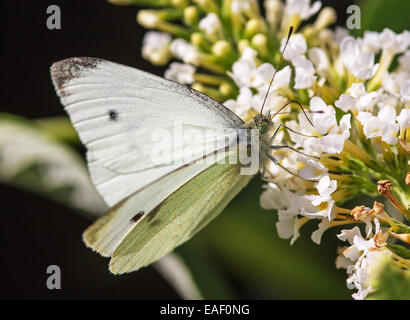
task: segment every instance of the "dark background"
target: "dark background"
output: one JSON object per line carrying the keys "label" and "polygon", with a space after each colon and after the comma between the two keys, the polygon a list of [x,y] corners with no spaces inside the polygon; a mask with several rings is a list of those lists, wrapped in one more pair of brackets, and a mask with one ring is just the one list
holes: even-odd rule
{"label": "dark background", "polygon": [[[164,69],[154,67],[141,58],[140,50],[144,31],[136,22],[137,8],[115,6],[101,0],[39,1],[3,1],[1,3],[1,94],[0,111],[12,113],[31,118],[47,117],[64,115],[64,111],[56,96],[50,80],[49,67],[54,62],[71,56],[93,56],[132,66],[161,75]],[[1,212],[0,233],[0,298],[47,299],[87,298],[124,299],[171,299],[179,297],[152,267],[120,277],[111,275],[108,270],[108,261],[85,247],[81,239],[81,234],[90,223],[87,219],[62,206],[35,195],[8,186],[0,185]],[[47,278],[46,267],[53,264],[60,265],[62,273],[62,290],[47,290],[45,283]],[[61,7],[62,21],[62,30],[48,30],[46,26],[46,9],[51,3]],[[346,20],[346,7],[354,1],[321,1],[336,8],[339,22]]]}

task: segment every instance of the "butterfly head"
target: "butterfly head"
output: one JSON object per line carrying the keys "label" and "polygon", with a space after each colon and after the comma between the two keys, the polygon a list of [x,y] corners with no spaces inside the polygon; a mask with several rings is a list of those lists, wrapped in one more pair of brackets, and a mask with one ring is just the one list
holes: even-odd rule
{"label": "butterfly head", "polygon": [[270,118],[261,114],[257,114],[253,119],[257,128],[258,129],[260,134],[263,135],[267,133],[270,129],[273,123],[272,122]]}

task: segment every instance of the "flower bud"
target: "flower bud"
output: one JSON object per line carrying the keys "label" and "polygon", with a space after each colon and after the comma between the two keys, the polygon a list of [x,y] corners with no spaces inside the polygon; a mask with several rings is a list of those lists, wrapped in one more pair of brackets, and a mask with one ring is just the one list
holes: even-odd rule
{"label": "flower bud", "polygon": [[187,25],[192,26],[197,25],[198,23],[198,15],[199,17],[198,8],[195,6],[189,6],[185,8],[183,13],[184,15],[184,20]]}
{"label": "flower bud", "polygon": [[213,13],[210,13],[200,20],[199,25],[199,29],[202,31],[214,42],[222,38],[223,38],[223,30],[221,22],[217,14]]}
{"label": "flower bud", "polygon": [[205,87],[200,83],[194,83],[191,87],[196,90],[203,93],[206,91]]}
{"label": "flower bud", "polygon": [[219,86],[219,90],[221,94],[225,96],[229,96],[232,95],[234,90],[233,89],[232,85],[226,82],[224,82]]}
{"label": "flower bud", "polygon": [[238,42],[238,49],[241,54],[242,54],[244,50],[248,47],[250,47],[250,44],[248,40],[244,39],[243,39]]}
{"label": "flower bud", "polygon": [[169,48],[172,38],[169,34],[154,31],[150,31],[145,34],[143,41],[142,55],[145,59],[149,61],[155,65],[164,65],[168,62],[171,57],[171,53]]}
{"label": "flower bud", "polygon": [[153,10],[140,10],[137,15],[137,20],[140,25],[146,28],[153,29],[157,27],[161,20],[158,14]]}
{"label": "flower bud", "polygon": [[218,5],[213,1],[215,0],[194,0],[193,2],[199,5],[201,9],[208,13],[211,12],[217,13],[218,11]]}
{"label": "flower bud", "polygon": [[314,23],[314,27],[316,31],[323,29],[332,24],[336,22],[337,18],[337,17],[336,13],[334,9],[330,7],[324,7],[320,12],[318,16],[318,17]]}
{"label": "flower bud", "polygon": [[209,48],[209,46],[206,40],[203,35],[199,32],[194,32],[196,33],[192,33],[190,38],[192,45],[196,48]]}
{"label": "flower bud", "polygon": [[260,56],[267,56],[268,52],[268,40],[266,35],[261,33],[257,33],[252,39],[251,43],[254,48],[262,55]]}
{"label": "flower bud", "polygon": [[280,18],[280,16],[283,10],[283,5],[282,1],[278,0],[265,0],[264,3],[266,14],[266,19],[270,25],[271,29],[275,30],[277,28]]}
{"label": "flower bud", "polygon": [[187,7],[187,6],[189,2],[188,0],[171,0],[171,4],[175,6],[180,8],[184,8]]}
{"label": "flower bud", "polygon": [[218,57],[223,57],[221,58],[228,56],[231,52],[231,48],[230,44],[226,41],[224,40],[220,40],[222,41],[218,41],[213,45],[212,50],[212,52]]}
{"label": "flower bud", "polygon": [[261,20],[257,19],[250,19],[246,24],[245,28],[245,32],[246,36],[250,38],[251,37],[257,33],[264,33],[266,32],[266,28],[264,24]]}

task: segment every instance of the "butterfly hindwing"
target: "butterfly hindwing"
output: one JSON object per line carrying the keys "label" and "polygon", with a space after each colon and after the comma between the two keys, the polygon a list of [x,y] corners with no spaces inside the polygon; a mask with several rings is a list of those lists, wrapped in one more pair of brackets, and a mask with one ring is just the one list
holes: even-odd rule
{"label": "butterfly hindwing", "polygon": [[[114,252],[110,264],[110,269],[114,274],[134,271],[155,261],[171,251],[176,247],[188,240],[217,216],[236,195],[249,181],[251,176],[240,175],[240,165],[224,164],[215,164],[189,181],[167,198],[160,204],[143,220],[132,229]],[[122,208],[118,208],[116,214],[120,214]]]}
{"label": "butterfly hindwing", "polygon": [[[206,161],[199,161],[199,162],[187,164],[172,171],[163,177],[151,183],[133,194],[113,207],[108,214],[100,218],[91,226],[86,231],[83,236],[84,240],[88,246],[99,252],[105,256],[111,256],[123,239],[136,225],[140,223],[146,218],[151,219],[153,211],[168,197],[176,190],[210,166]],[[224,151],[215,155],[214,162],[226,156]]]}

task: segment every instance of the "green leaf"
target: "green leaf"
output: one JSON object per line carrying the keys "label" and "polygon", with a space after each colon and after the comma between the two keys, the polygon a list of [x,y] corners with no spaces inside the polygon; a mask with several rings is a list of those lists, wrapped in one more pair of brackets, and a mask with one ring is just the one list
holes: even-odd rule
{"label": "green leaf", "polygon": [[410,271],[401,270],[395,266],[388,260],[386,260],[381,268],[380,272],[373,281],[372,286],[375,291],[369,295],[367,299],[374,300],[410,300]]}
{"label": "green leaf", "polygon": [[205,237],[196,236],[184,245],[176,249],[176,251],[185,264],[189,269],[197,287],[202,295],[204,299],[237,299],[239,297],[229,283],[227,278],[224,274],[219,261],[212,255],[212,251],[204,238]]}
{"label": "green leaf", "polygon": [[11,115],[0,114],[0,182],[13,185],[47,197],[68,206],[79,210],[83,213],[90,213],[94,215],[99,215],[105,211],[107,207],[91,182],[84,160],[74,149],[53,139],[51,133],[40,129],[34,122]]}
{"label": "green leaf", "polygon": [[361,29],[356,31],[355,30],[356,35],[363,35],[364,31],[368,30],[377,31],[381,31],[385,28],[389,28],[396,32],[401,32],[404,30],[410,30],[410,24],[409,16],[410,8],[410,1],[406,0],[362,0],[357,2],[361,10]]}
{"label": "green leaf", "polygon": [[400,245],[394,244],[388,244],[387,247],[393,252],[401,257],[405,259],[410,259],[410,250]]}

